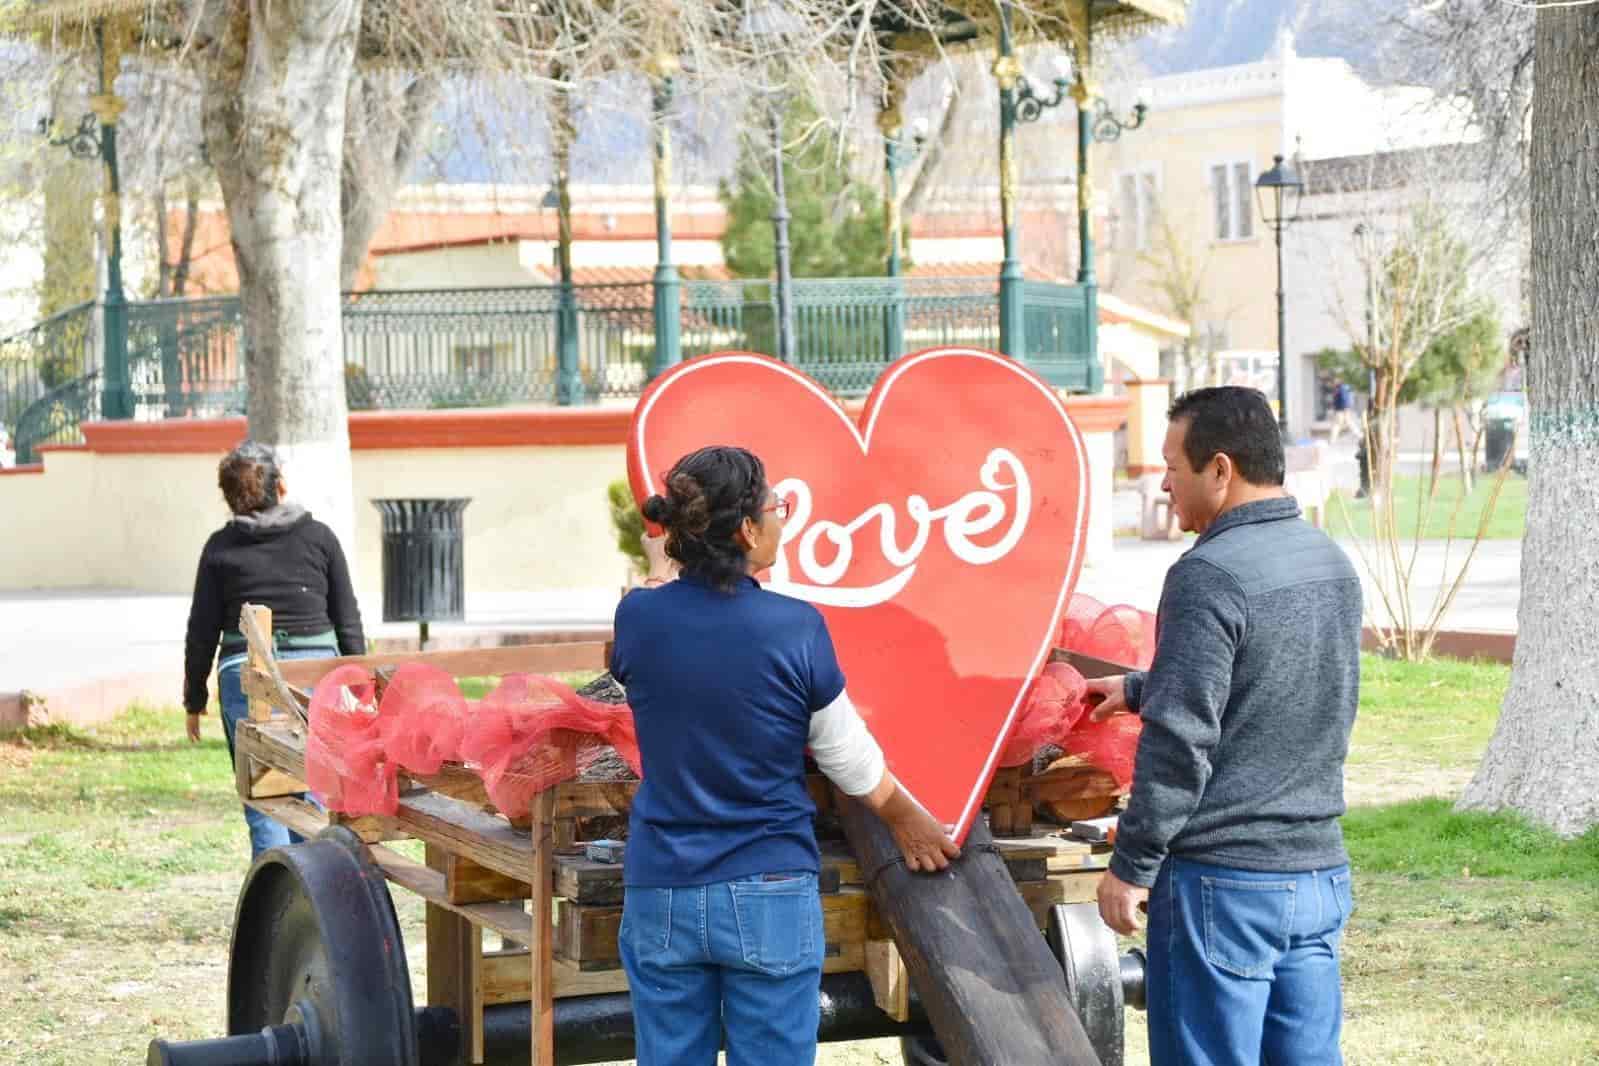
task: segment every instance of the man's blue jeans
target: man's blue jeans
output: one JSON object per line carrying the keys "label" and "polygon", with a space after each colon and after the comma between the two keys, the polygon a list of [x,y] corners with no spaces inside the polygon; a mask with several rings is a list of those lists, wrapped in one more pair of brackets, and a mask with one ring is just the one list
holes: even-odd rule
{"label": "man's blue jeans", "polygon": [[1294,873],[1266,873],[1167,858],[1149,898],[1147,1013],[1151,1066],[1337,1066],[1342,1062],[1339,1044],[1342,1008],[1339,950],[1342,932],[1353,906],[1349,867]]}
{"label": "man's blue jeans", "polygon": [[[242,690],[243,655],[224,658],[218,667],[218,686],[222,720],[231,762],[234,758],[234,734],[237,722],[248,717],[248,702]],[[252,862],[264,851],[277,846],[302,842],[303,838],[268,816],[246,805],[243,809],[250,836]],[[318,648],[280,649],[274,654],[278,660],[334,657],[337,651]]]}
{"label": "man's blue jeans", "polygon": [[689,888],[626,888],[619,942],[631,994],[638,1066],[713,1066],[725,1030],[728,1066],[809,1066],[814,1063],[819,1015],[819,983],[825,947],[817,877],[810,873],[761,875]]}

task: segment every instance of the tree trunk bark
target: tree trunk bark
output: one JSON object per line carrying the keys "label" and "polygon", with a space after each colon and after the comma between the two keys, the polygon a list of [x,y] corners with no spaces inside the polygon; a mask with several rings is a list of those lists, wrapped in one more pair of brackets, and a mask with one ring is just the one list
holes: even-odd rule
{"label": "tree trunk bark", "polygon": [[1454,405],[1452,409],[1458,458],[1461,471],[1463,496],[1470,497],[1474,488],[1474,472],[1476,448],[1476,435],[1467,433],[1468,421],[1461,405]]}
{"label": "tree trunk bark", "polygon": [[279,449],[289,491],[335,531],[355,569],[353,496],[343,364],[340,281],[342,234],[340,195],[346,98],[362,9],[362,0],[276,0],[272,3],[207,0],[203,12],[205,96],[203,117],[207,146],[223,193],[239,275],[250,436]]}
{"label": "tree trunk bark", "polygon": [[1436,493],[1438,480],[1441,472],[1444,438],[1443,413],[1441,407],[1434,407],[1433,446],[1432,457],[1427,489],[1429,496]]}
{"label": "tree trunk bark", "polygon": [[192,261],[199,214],[200,181],[193,173],[185,176],[185,209],[184,226],[177,260],[172,273],[172,295],[178,297],[185,296]]}
{"label": "tree trunk bark", "polygon": [[422,128],[438,99],[439,81],[431,76],[410,76],[387,69],[358,73],[351,83],[347,101],[341,195],[344,228],[340,275],[341,291],[353,291],[371,239],[390,211],[394,195],[416,158]]}
{"label": "tree trunk bark", "polygon": [[1467,809],[1516,809],[1564,834],[1576,834],[1599,821],[1599,667],[1591,651],[1599,644],[1599,540],[1591,532],[1592,516],[1599,512],[1599,318],[1592,313],[1592,293],[1599,284],[1599,242],[1594,239],[1594,220],[1599,217],[1599,29],[1599,8],[1544,6],[1536,14],[1535,116],[1531,126],[1532,339],[1528,361],[1531,425],[1527,525],[1523,543],[1521,593],[1513,670],[1497,729],[1459,805]]}

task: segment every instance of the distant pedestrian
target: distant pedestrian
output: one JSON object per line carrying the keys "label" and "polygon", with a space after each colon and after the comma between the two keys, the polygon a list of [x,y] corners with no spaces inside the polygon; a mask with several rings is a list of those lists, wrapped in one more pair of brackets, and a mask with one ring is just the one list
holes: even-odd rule
{"label": "distant pedestrian", "polygon": [[1340,379],[1335,382],[1333,397],[1333,416],[1329,433],[1329,443],[1335,443],[1342,431],[1347,430],[1357,437],[1361,435],[1354,408],[1354,391],[1348,383]]}
{"label": "distant pedestrian", "polygon": [[[246,440],[220,461],[218,482],[233,518],[206,541],[198,566],[186,635],[184,700],[190,741],[200,740],[200,719],[208,705],[207,679],[221,640],[217,676],[225,739],[232,757],[236,724],[248,713],[241,674],[246,657],[246,643],[240,627],[241,604],[249,602],[271,608],[276,658],[317,658],[365,654],[365,638],[345,556],[333,532],[301,506],[285,500],[285,479],[272,448]],[[297,835],[261,812],[247,806],[244,812],[251,839],[252,860],[267,848],[300,841]]]}

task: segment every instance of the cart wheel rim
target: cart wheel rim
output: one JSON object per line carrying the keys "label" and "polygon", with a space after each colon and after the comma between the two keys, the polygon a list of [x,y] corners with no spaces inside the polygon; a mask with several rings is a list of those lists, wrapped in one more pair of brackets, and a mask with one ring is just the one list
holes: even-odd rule
{"label": "cart wheel rim", "polygon": [[267,1026],[302,1020],[317,1039],[312,1058],[320,1066],[345,1066],[378,1062],[418,1066],[413,1003],[402,938],[383,874],[366,859],[360,840],[343,827],[332,827],[311,842],[268,850],[253,864],[241,891],[235,915],[228,976],[228,1034],[254,1033]]}

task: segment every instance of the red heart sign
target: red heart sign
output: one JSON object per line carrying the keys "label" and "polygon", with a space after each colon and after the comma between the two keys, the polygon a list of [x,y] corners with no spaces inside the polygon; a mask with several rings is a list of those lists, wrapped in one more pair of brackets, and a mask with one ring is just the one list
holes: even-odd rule
{"label": "red heart sign", "polygon": [[891,771],[918,801],[963,839],[976,814],[1031,681],[1046,660],[1059,617],[1077,579],[1088,512],[1088,473],[1081,439],[1055,390],[1014,360],[976,349],[939,348],[908,355],[885,368],[856,423],[819,383],[788,365],[752,353],[717,353],[683,363],[654,381],[636,408],[629,435],[629,476],[639,501],[661,490],[661,479],[679,457],[711,443],[744,446],[763,459],[774,489],[793,504],[778,558],[764,587],[814,603],[826,617],[853,700],[884,749]]}

